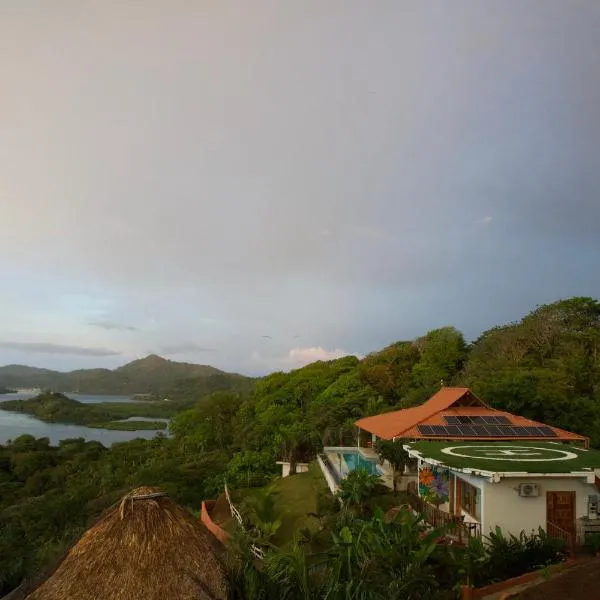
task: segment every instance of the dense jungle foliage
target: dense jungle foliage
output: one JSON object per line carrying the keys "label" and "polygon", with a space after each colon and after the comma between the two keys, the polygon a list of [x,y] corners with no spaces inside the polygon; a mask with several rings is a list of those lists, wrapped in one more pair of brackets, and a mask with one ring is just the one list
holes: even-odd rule
{"label": "dense jungle foliage", "polygon": [[0,449],[0,596],[57,556],[69,541],[80,533],[99,513],[134,485],[155,485],[164,488],[176,501],[197,511],[202,498],[216,498],[226,478],[231,487],[262,486],[277,473],[276,459],[296,461],[312,457],[322,445],[355,442],[357,418],[422,403],[443,385],[466,385],[490,405],[590,436],[593,446],[600,447],[600,302],[590,298],[574,298],[537,308],[519,322],[488,330],[470,345],[454,327],[439,328],[413,341],[397,342],[362,359],[347,357],[328,362],[318,362],[289,373],[275,373],[256,381],[251,392],[218,391],[206,396],[192,393],[185,400],[191,407],[176,414],[170,424],[171,437],[159,436],[152,441],[136,440],[106,448],[98,443],[64,439],[58,447],[51,447],[47,440],[22,436]]}

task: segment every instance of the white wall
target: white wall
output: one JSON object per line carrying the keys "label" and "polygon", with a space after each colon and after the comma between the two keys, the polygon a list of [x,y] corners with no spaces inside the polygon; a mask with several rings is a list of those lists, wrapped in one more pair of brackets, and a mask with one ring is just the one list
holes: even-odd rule
{"label": "white wall", "polygon": [[[482,513],[482,531],[485,535],[499,526],[503,531],[518,535],[524,530],[527,534],[541,527],[546,529],[546,493],[550,491],[575,491],[576,495],[575,504],[575,519],[587,516],[587,506],[588,496],[599,492],[594,485],[586,483],[585,479],[581,478],[505,478],[497,483],[490,483],[486,480],[480,479],[483,484]],[[538,497],[520,497],[516,489],[520,483],[538,483],[540,492]]]}
{"label": "white wall", "polygon": [[[287,477],[290,473],[290,468],[291,466],[289,462],[280,461],[276,464],[281,464],[282,468],[282,477]],[[300,473],[307,472],[309,468],[308,463],[296,463],[296,473]]]}
{"label": "white wall", "polygon": [[338,487],[333,476],[326,465],[324,463],[319,455],[317,457],[318,463],[320,467],[325,478],[329,488],[332,494],[336,494],[338,490]]}

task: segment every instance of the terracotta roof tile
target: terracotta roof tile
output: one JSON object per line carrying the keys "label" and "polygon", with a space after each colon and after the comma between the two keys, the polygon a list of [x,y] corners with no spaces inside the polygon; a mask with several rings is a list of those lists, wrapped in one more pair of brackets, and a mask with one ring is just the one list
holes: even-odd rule
{"label": "terracotta roof tile", "polygon": [[[448,408],[467,394],[472,394],[469,388],[444,387],[420,406],[364,418],[356,422],[357,426],[378,436],[385,439],[391,439],[395,437],[400,437],[403,432],[413,427],[437,413]],[[479,401],[484,406],[483,402]]]}
{"label": "terracotta roof tile", "polygon": [[[413,439],[440,439],[435,437],[422,435],[416,426],[421,424],[434,425],[446,425],[445,416],[505,416],[510,419],[513,424],[520,426],[546,426],[541,423],[503,411],[496,410],[488,406],[478,398],[467,388],[443,388],[426,402],[420,406],[364,418],[356,422],[357,427],[375,434],[378,438],[389,439],[396,437],[403,437]],[[552,428],[556,434],[555,440],[586,441],[586,437],[554,427]],[[452,439],[469,439],[473,441],[473,437],[452,436]],[[479,439],[500,439],[498,438],[475,438]]]}

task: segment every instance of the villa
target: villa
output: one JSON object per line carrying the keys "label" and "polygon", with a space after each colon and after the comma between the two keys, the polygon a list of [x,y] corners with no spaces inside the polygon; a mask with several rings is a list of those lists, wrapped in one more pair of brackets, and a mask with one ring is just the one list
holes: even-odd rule
{"label": "villa", "polygon": [[[374,461],[373,445],[378,439],[401,440],[415,464],[411,504],[433,524],[459,523],[469,535],[487,534],[499,526],[504,532],[519,535],[521,531],[532,532],[540,527],[572,544],[583,541],[586,534],[599,531],[600,452],[589,449],[589,438],[503,411],[492,409],[467,388],[443,388],[421,406],[363,418],[355,423],[359,429],[358,446],[353,452],[364,461]],[[337,473],[341,476],[360,461],[349,454],[353,449],[336,449],[341,462]],[[371,434],[362,448],[365,434]],[[385,466],[380,466],[380,474],[384,473]]]}

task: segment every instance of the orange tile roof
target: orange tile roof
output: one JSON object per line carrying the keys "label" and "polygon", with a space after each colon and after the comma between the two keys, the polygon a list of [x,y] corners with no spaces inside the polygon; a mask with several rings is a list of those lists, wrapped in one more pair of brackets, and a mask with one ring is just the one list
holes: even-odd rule
{"label": "orange tile roof", "polygon": [[[412,439],[440,439],[440,436],[425,436],[418,430],[417,425],[446,425],[444,417],[449,416],[506,416],[514,425],[523,426],[546,426],[545,425],[517,415],[491,408],[473,394],[469,388],[443,388],[420,406],[364,418],[355,423],[359,428],[374,434],[379,438],[390,439],[401,437]],[[552,427],[557,436],[552,439],[578,441],[585,441],[589,439],[583,436],[554,427]],[[477,437],[482,440],[507,439],[495,437]],[[452,436],[452,439],[474,439],[474,437]],[[535,437],[527,436],[527,440],[535,440]],[[521,439],[516,437],[510,439]]]}

